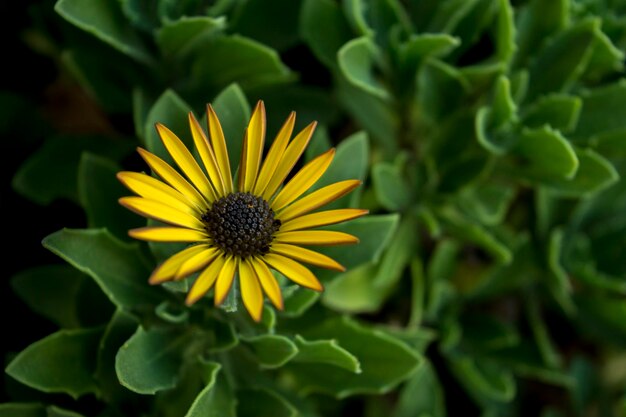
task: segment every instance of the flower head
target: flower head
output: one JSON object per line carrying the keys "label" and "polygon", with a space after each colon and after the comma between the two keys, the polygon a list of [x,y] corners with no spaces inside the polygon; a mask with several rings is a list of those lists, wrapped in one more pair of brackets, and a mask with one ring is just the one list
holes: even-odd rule
{"label": "flower head", "polygon": [[316,123],[311,123],[290,141],[295,123],[295,112],[290,115],[278,133],[262,163],[266,125],[264,103],[259,101],[246,130],[237,181],[233,181],[225,139],[218,117],[211,106],[207,105],[208,137],[192,113],[188,114],[190,129],[203,169],[178,137],[165,126],[157,123],[156,128],[164,145],[184,176],[157,156],[139,147],[139,153],[160,180],[143,173],[119,172],[118,179],[138,196],[120,198],[120,204],[137,213],[167,225],[129,230],[129,235],[137,239],[156,242],[186,242],[192,245],[170,257],[154,270],[148,282],[154,284],[183,279],[196,272],[201,271],[188,293],[185,303],[192,305],[214,287],[214,305],[221,305],[230,290],[234,279],[238,276],[243,303],[253,318],[259,321],[263,312],[263,291],[277,308],[283,309],[281,290],[270,268],[275,269],[297,284],[321,292],[322,284],[303,263],[343,272],[344,267],[326,255],[303,247],[311,245],[333,245],[357,243],[358,238],[342,232],[310,229],[356,218],[366,214],[368,210],[350,209],[315,211],[322,206],[341,197],[360,185],[360,180],[347,180],[328,185],[300,198],[324,173],[333,159],[334,149],[327,151],[306,164],[281,188],[283,183],[304,151],[313,133]]}

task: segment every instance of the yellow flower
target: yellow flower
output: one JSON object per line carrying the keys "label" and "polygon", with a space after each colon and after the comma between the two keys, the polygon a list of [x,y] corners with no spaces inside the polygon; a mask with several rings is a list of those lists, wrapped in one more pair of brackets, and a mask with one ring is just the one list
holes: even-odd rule
{"label": "yellow flower", "polygon": [[199,158],[204,166],[203,170],[179,138],[165,126],[157,124],[156,128],[165,147],[186,178],[157,156],[139,147],[138,152],[160,180],[143,173],[119,172],[118,179],[138,196],[120,198],[119,203],[140,215],[165,223],[169,226],[146,227],[130,230],[129,235],[137,239],[156,242],[187,242],[193,244],[172,256],[155,269],[148,281],[152,284],[181,279],[201,270],[186,299],[188,305],[195,303],[214,287],[214,305],[220,305],[226,297],[237,274],[244,305],[256,322],[261,319],[263,304],[263,290],[278,309],[283,309],[281,290],[270,269],[275,269],[297,284],[318,291],[323,291],[322,285],[312,272],[299,262],[342,272],[344,267],[330,257],[300,246],[350,244],[359,242],[356,237],[342,232],[310,229],[356,218],[368,214],[366,209],[342,209],[314,212],[318,208],[345,195],[360,184],[360,180],[347,180],[328,185],[300,198],[324,173],[334,157],[334,149],[327,151],[306,164],[281,188],[284,181],[304,151],[317,123],[311,123],[290,141],[295,121],[295,112],[290,115],[280,130],[262,163],[266,125],[264,104],[259,100],[245,133],[237,183],[233,182],[225,139],[218,117],[211,106],[207,105],[208,125],[208,138],[193,114],[189,114],[190,129]]}

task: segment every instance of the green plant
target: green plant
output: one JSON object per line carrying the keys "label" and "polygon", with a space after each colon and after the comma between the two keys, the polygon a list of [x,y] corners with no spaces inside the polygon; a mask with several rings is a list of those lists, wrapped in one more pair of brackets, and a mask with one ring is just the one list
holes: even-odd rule
{"label": "green plant", "polygon": [[[58,0],[53,17],[43,4],[33,12],[62,31],[53,43],[39,24],[31,34],[32,46],[51,55],[109,116],[133,117],[134,131],[113,128],[99,137],[51,136],[17,173],[12,184],[20,193],[43,205],[64,197],[84,208],[89,229],[65,229],[44,238],[44,246],[71,264],[31,268],[14,277],[14,288],[30,307],[59,325],[60,330],[20,352],[6,368],[9,376],[40,391],[95,398],[93,409],[72,401],[67,408],[97,415],[218,416],[238,415],[495,416],[621,416],[626,404],[624,356],[626,304],[626,184],[620,177],[626,174],[626,81],[622,79],[626,36],[626,4],[608,0],[446,0],[442,1],[354,0],[143,1]],[[267,305],[261,323],[253,323],[231,297],[220,310],[207,303],[188,309],[177,286],[150,287],[146,282],[152,268],[175,248],[131,243],[126,230],[144,225],[116,203],[125,192],[114,177],[138,143],[157,154],[164,151],[152,126],[159,121],[180,135],[187,131],[187,111],[202,115],[205,103],[211,101],[222,121],[235,171],[250,104],[262,97],[268,109],[268,137],[272,137],[290,110],[296,110],[301,127],[315,119],[321,123],[304,158],[308,160],[337,143],[336,158],[316,187],[355,177],[366,182],[360,190],[331,207],[365,207],[373,213],[340,228],[361,238],[359,246],[326,251],[349,269],[344,273],[318,273],[326,288],[321,296],[304,288],[284,287],[285,311],[277,312]],[[0,409],[12,415],[75,415],[52,405],[6,403]]]}

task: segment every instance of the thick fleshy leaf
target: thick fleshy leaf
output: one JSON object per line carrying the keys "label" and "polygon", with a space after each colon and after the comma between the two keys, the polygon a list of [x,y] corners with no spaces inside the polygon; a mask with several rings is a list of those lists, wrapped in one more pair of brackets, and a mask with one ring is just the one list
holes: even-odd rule
{"label": "thick fleshy leaf", "polygon": [[375,76],[376,68],[381,57],[381,52],[377,45],[368,37],[362,37],[350,41],[343,46],[338,52],[337,57],[340,71],[349,83],[358,88],[382,100],[390,100],[390,94]]}
{"label": "thick fleshy leaf", "polygon": [[237,393],[238,398],[243,398],[246,400],[238,402],[237,412],[237,416],[242,417],[273,416],[271,417],[297,417],[301,415],[297,409],[282,396],[277,392],[268,388],[260,388],[239,390]]}
{"label": "thick fleshy leaf", "polygon": [[396,410],[391,417],[408,417],[421,416],[442,417],[446,416],[443,388],[430,362],[424,361],[404,387],[401,392]]}
{"label": "thick fleshy leaf", "polygon": [[314,304],[320,296],[319,292],[311,290],[298,286],[292,286],[290,291],[283,291],[284,301],[284,310],[280,314],[290,317],[299,317]]}
{"label": "thick fleshy leaf", "polygon": [[111,2],[104,0],[91,1],[88,8],[81,0],[59,0],[55,6],[55,11],[72,24],[92,34],[104,42],[116,49],[143,63],[149,64],[154,61],[143,41],[133,30],[124,17],[120,8],[119,2]]}
{"label": "thick fleshy leaf", "polygon": [[342,398],[359,393],[385,393],[407,378],[419,367],[422,361],[419,355],[414,352],[401,342],[386,333],[363,326],[346,317],[330,319],[311,329],[303,329],[303,334],[308,340],[323,339],[336,339],[341,346],[355,356],[360,362],[362,372],[359,374],[327,364],[308,364],[291,362],[287,368],[293,370],[293,375],[305,392],[324,392]]}
{"label": "thick fleshy leaf", "polygon": [[379,263],[375,265],[371,263],[364,264],[336,277],[328,284],[322,297],[324,304],[336,310],[350,312],[376,312],[394,289],[412,255],[415,253],[416,221],[409,216],[400,223]]}
{"label": "thick fleshy leaf", "polygon": [[472,188],[466,188],[463,193],[459,196],[459,207],[485,225],[495,225],[500,223],[503,219],[515,195],[515,191],[511,188],[500,184],[492,183],[484,183]]}
{"label": "thick fleshy leaf", "polygon": [[226,26],[226,21],[224,17],[196,16],[185,16],[173,22],[168,22],[156,33],[156,40],[164,56],[168,56],[183,55],[191,49],[196,41],[205,37],[214,35],[224,30]]}
{"label": "thick fleshy leaf", "polygon": [[118,238],[125,240],[129,239],[128,234],[129,229],[143,225],[143,221],[131,212],[120,205],[117,201],[120,197],[127,195],[127,191],[114,176],[121,169],[109,160],[90,153],[83,153],[78,168],[78,192],[81,203],[87,214],[89,228],[105,228]]}
{"label": "thick fleshy leaf", "polygon": [[34,311],[48,318],[63,328],[75,328],[80,326],[80,319],[78,314],[76,298],[86,277],[84,274],[68,265],[49,265],[32,268],[22,271],[12,278],[12,286],[15,291],[27,304]]}
{"label": "thick fleshy leaf", "polygon": [[406,179],[402,174],[401,170],[395,165],[385,162],[380,162],[372,166],[372,178],[374,190],[378,201],[383,207],[390,211],[401,211],[407,208],[415,196]]}
{"label": "thick fleshy leaf", "polygon": [[63,136],[49,138],[39,150],[34,153],[23,163],[14,176],[12,185],[19,193],[41,205],[46,205],[57,199],[62,198],[78,201],[78,168],[81,155],[84,151],[90,151],[103,156],[108,156],[115,161],[130,151],[130,146],[122,141],[93,137],[75,137]]}
{"label": "thick fleshy leaf", "polygon": [[124,387],[141,394],[153,394],[159,391],[172,388],[177,384],[182,357],[182,351],[189,340],[188,336],[175,329],[165,329],[153,328],[146,330],[139,326],[136,331],[117,352],[115,363],[115,369],[120,382]]}
{"label": "thick fleshy leaf", "polygon": [[526,64],[526,61],[545,43],[549,40],[551,35],[565,27],[569,21],[570,17],[570,2],[566,0],[560,0],[547,2],[543,0],[531,0],[528,5],[519,11],[519,16],[517,24],[518,37],[517,38],[518,50],[515,59],[517,64]]}
{"label": "thick fleshy leaf", "polygon": [[582,105],[582,100],[578,97],[560,94],[552,94],[541,97],[527,109],[522,119],[522,123],[527,126],[533,128],[538,128],[546,124],[550,125],[551,128],[566,132],[572,131],[577,125]]}
{"label": "thick fleshy leaf", "polygon": [[150,270],[139,249],[138,244],[127,244],[118,240],[105,230],[101,229],[63,229],[44,238],[43,245],[81,271],[92,277],[104,292],[115,305],[123,309],[131,310],[147,304],[158,304],[163,298],[165,294],[159,288],[150,286],[147,281],[150,274]]}
{"label": "thick fleshy leaf", "polygon": [[109,401],[114,401],[120,396],[128,392],[120,384],[115,369],[115,361],[116,355],[121,346],[131,337],[137,328],[137,322],[136,318],[121,310],[117,310],[111,318],[105,329],[99,344],[98,349],[97,363],[94,375],[102,391],[102,397]]}
{"label": "thick fleshy leaf", "polygon": [[620,112],[615,110],[626,107],[626,80],[621,80],[616,83],[601,87],[585,92],[582,96],[583,103],[577,127],[573,134],[574,138],[585,143],[590,137],[606,132],[614,131],[626,128],[626,121]]}
{"label": "thick fleshy leaf", "polygon": [[[359,238],[360,243],[355,246],[332,247],[322,248],[319,251],[331,257],[339,262],[348,269],[369,262],[376,262],[385,248],[389,243],[391,237],[396,229],[399,219],[398,214],[389,214],[387,215],[372,215],[353,220],[347,223],[331,226],[333,230],[335,230],[353,235]],[[324,271],[319,274],[319,276],[327,276],[328,272]]]}
{"label": "thick fleshy leaf", "polygon": [[469,87],[468,83],[464,76],[456,68],[436,59],[431,59],[423,66],[422,70],[418,72],[417,79],[417,100],[420,106],[427,116],[434,120],[438,119],[444,115],[450,114],[460,103]]}
{"label": "thick fleshy leaf", "polygon": [[581,22],[559,33],[547,42],[532,62],[530,66],[530,74],[529,87],[526,98],[530,100],[548,92],[559,92],[568,90],[582,72],[587,64],[599,26],[599,20],[589,19]]}
{"label": "thick fleshy leaf", "polygon": [[515,380],[512,374],[507,370],[491,362],[466,357],[450,358],[449,363],[451,370],[468,392],[472,396],[479,401],[485,401],[508,402],[514,397],[516,390]]}
{"label": "thick fleshy leaf", "polygon": [[290,71],[281,61],[276,51],[252,39],[237,35],[217,37],[213,39],[205,39],[194,46],[202,53],[195,53],[189,76],[189,82],[185,89],[191,94],[195,94],[199,91],[217,92],[232,83],[236,82],[245,90],[262,87],[287,81],[290,77]]}
{"label": "thick fleshy leaf", "polygon": [[99,389],[96,381],[93,376],[96,364],[98,344],[103,333],[102,327],[93,329],[61,330],[34,343],[21,352],[14,358],[6,369],[8,374],[24,384],[45,392],[58,393],[66,393],[76,398],[88,393],[98,393]]}
{"label": "thick fleshy leaf", "polygon": [[293,358],[293,362],[314,363],[320,363],[333,365],[355,373],[360,373],[361,369],[360,364],[357,358],[338,344],[336,340],[317,340],[309,341],[296,334],[295,341],[299,353]]}
{"label": "thick fleshy leaf", "polygon": [[613,165],[606,159],[595,151],[588,149],[583,150],[575,148],[576,156],[579,162],[579,166],[574,176],[570,179],[553,180],[548,183],[549,189],[558,195],[569,196],[584,196],[592,194],[607,188],[619,180],[619,175]]}
{"label": "thick fleshy leaf", "polygon": [[169,164],[175,166],[173,160],[163,144],[155,127],[155,123],[160,123],[166,126],[179,137],[190,150],[193,149],[193,143],[187,120],[187,115],[190,110],[190,106],[184,101],[172,90],[168,89],[158,98],[151,108],[144,123],[144,129],[145,135],[144,139],[147,150],[158,156]]}
{"label": "thick fleshy leaf", "polygon": [[0,404],[0,414],[4,417],[83,417],[82,414],[72,411],[60,408],[53,405],[47,407],[41,404],[35,403],[6,403]]}
{"label": "thick fleshy leaf", "polygon": [[[328,66],[333,67],[337,65],[336,59],[337,53],[341,47],[352,37],[352,33],[347,21],[342,12],[341,8],[336,2],[329,0],[305,0],[302,5],[300,17],[300,31],[303,38],[308,44],[318,59]],[[326,30],[319,30],[319,22],[326,22]]]}
{"label": "thick fleshy leaf", "polygon": [[568,141],[559,132],[545,126],[538,129],[525,129],[521,134],[518,142],[511,151],[522,158],[520,172],[529,179],[545,183],[554,180],[565,179],[572,178],[576,173],[579,166],[579,161],[576,153]]}
{"label": "thick fleshy leaf", "polygon": [[221,374],[221,364],[214,362],[209,362],[202,365],[206,368],[205,373],[208,374],[206,385],[198,395],[184,417],[235,417],[235,400],[232,393]]}
{"label": "thick fleshy leaf", "polygon": [[280,335],[268,335],[263,335],[241,338],[245,343],[250,346],[255,355],[258,362],[263,368],[275,368],[280,367],[291,360],[298,353],[298,348],[292,341],[285,337]]}

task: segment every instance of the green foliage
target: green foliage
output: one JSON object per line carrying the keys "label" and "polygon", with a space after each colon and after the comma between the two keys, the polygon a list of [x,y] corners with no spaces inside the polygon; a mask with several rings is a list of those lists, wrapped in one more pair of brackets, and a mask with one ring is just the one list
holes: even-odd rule
{"label": "green foliage", "polygon": [[[139,415],[144,416],[347,416],[352,405],[369,417],[520,416],[622,416],[626,402],[624,363],[626,303],[626,80],[624,76],[626,9],[620,1],[598,0],[297,0],[157,0],[58,0],[53,9],[37,2],[27,37],[33,48],[48,55],[89,96],[87,100],[104,121],[88,129],[25,129],[44,141],[16,171],[11,185],[19,194],[40,206],[76,205],[85,211],[85,225],[76,220],[44,238],[42,245],[67,263],[32,267],[13,276],[12,287],[28,307],[60,329],[7,358],[11,402],[0,404],[0,415],[50,417]],[[118,205],[117,199],[127,193],[114,176],[121,169],[137,170],[132,148],[140,146],[171,162],[153,124],[164,123],[191,147],[187,115],[192,111],[204,126],[206,102],[215,107],[227,139],[233,173],[238,168],[244,131],[257,98],[266,100],[268,128],[266,149],[291,109],[297,111],[296,130],[317,119],[320,123],[303,160],[307,161],[334,145],[335,161],[310,191],[347,179],[360,179],[364,185],[327,208],[366,207],[371,215],[329,228],[354,234],[360,245],[319,249],[348,268],[342,273],[313,269],[326,288],[321,294],[290,284],[277,273],[285,301],[282,312],[265,305],[263,322],[254,323],[232,297],[221,310],[214,307],[210,296],[190,308],[183,303],[190,279],[155,287],[147,283],[153,268],[184,245],[131,243],[126,231],[144,222]],[[3,134],[24,118],[18,109],[36,110],[4,92],[1,103],[10,111],[0,129]],[[40,396],[25,386],[57,396]]]}

